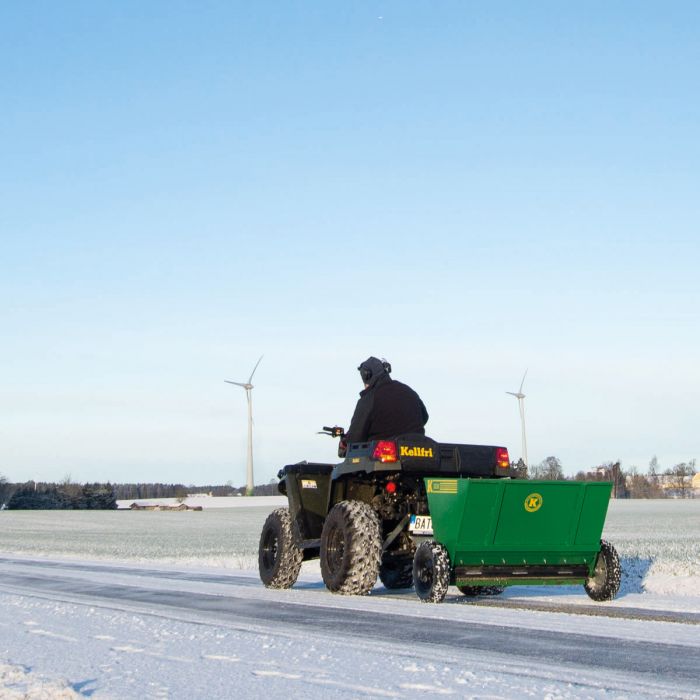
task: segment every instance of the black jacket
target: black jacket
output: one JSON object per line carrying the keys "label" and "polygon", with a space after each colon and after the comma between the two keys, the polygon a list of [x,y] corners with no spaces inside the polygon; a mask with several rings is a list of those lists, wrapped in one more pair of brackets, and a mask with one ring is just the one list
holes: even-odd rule
{"label": "black jacket", "polygon": [[369,387],[362,391],[351,421],[351,425],[344,438],[344,443],[361,442],[375,439],[388,438],[407,433],[425,434],[424,427],[428,419],[428,413],[422,401],[416,392],[408,386],[392,379],[388,374],[381,374],[372,381]]}

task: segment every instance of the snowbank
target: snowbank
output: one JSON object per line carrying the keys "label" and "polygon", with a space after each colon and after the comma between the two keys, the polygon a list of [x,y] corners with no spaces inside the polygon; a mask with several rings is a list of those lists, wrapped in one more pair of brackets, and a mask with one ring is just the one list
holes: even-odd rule
{"label": "snowbank", "polygon": [[23,666],[0,663],[0,694],[3,700],[76,700],[83,697],[70,688],[65,680],[48,680]]}

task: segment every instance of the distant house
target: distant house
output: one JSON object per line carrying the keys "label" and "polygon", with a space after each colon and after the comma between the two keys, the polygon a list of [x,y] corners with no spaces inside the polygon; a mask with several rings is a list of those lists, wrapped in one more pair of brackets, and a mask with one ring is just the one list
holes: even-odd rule
{"label": "distant house", "polygon": [[695,497],[700,497],[700,471],[693,476],[691,483],[691,488],[693,489]]}

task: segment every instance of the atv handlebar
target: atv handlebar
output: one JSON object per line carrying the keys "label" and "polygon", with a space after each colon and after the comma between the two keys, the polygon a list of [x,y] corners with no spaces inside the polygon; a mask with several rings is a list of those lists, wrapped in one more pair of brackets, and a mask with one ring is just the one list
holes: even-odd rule
{"label": "atv handlebar", "polygon": [[329,427],[324,425],[323,428],[318,434],[323,434],[328,435],[332,437],[338,437],[343,438],[345,434],[344,428],[337,426]]}

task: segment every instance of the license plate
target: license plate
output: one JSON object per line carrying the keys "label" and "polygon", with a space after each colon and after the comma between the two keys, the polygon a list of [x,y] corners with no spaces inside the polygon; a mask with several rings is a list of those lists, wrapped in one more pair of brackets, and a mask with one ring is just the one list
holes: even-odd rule
{"label": "license plate", "polygon": [[421,515],[411,515],[409,526],[409,531],[417,535],[432,535],[433,531],[432,520],[431,516]]}

